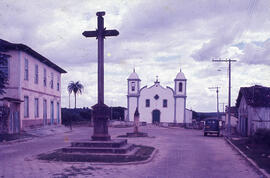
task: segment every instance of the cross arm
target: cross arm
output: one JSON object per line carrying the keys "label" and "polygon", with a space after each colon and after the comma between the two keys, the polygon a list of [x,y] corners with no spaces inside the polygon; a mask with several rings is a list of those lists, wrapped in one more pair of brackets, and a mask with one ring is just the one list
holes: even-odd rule
{"label": "cross arm", "polygon": [[118,36],[119,34],[120,33],[116,30],[105,30],[104,32],[104,36]]}
{"label": "cross arm", "polygon": [[98,32],[96,31],[85,31],[81,34],[83,34],[83,36],[88,37],[97,37],[98,36]]}

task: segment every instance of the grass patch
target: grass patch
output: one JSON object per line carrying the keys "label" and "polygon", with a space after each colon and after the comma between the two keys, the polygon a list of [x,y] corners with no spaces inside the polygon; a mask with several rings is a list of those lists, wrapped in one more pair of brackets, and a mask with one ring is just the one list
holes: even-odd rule
{"label": "grass patch", "polygon": [[255,161],[258,166],[266,171],[270,174],[270,147],[268,144],[260,143],[256,143],[252,141],[252,138],[248,139],[243,139],[235,140],[231,140],[232,143],[236,146],[250,158],[254,161]]}
{"label": "grass patch", "polygon": [[6,133],[4,134],[0,134],[0,142],[12,141],[13,140],[22,139],[26,138],[33,137],[33,135],[25,133],[8,134],[6,134]]}
{"label": "grass patch", "polygon": [[154,147],[145,146],[141,145],[135,145],[135,147],[139,148],[135,154],[131,155],[123,155],[119,154],[115,155],[97,155],[93,154],[73,153],[63,153],[61,149],[57,150],[54,152],[46,154],[41,154],[37,156],[38,159],[43,160],[55,161],[74,162],[94,162],[115,163],[121,163],[139,161],[147,160],[155,149]]}

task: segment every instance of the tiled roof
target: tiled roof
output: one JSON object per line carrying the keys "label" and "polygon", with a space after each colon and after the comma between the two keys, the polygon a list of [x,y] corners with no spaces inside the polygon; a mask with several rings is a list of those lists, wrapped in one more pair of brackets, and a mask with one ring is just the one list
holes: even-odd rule
{"label": "tiled roof", "polygon": [[41,62],[52,68],[61,73],[67,73],[66,71],[55,64],[48,59],[43,56],[29,47],[23,44],[10,43],[10,42],[0,39],[0,51],[18,50],[24,51],[25,52],[36,58]]}
{"label": "tiled roof", "polygon": [[244,97],[247,104],[253,107],[270,107],[270,87],[266,87],[257,85],[249,87],[241,87],[239,92],[238,97],[236,101],[236,106],[239,107],[242,96]]}

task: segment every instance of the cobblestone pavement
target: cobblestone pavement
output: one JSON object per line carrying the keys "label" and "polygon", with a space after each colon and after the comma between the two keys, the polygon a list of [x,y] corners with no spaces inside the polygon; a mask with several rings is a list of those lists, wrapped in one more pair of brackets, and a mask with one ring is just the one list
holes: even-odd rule
{"label": "cobblestone pavement", "polygon": [[[45,137],[40,137],[24,142],[15,143],[7,145],[0,145],[0,178],[19,177],[29,178],[34,177],[42,178],[45,177],[87,177],[110,178],[176,178],[180,177],[187,178],[251,178],[261,177],[255,171],[243,158],[228,145],[222,137],[204,137],[202,131],[194,130],[188,130],[180,128],[164,128],[150,125],[148,126],[140,127],[140,131],[148,132],[150,138],[129,138],[127,142],[131,143],[142,144],[156,147],[160,151],[151,162],[145,164],[123,165],[102,165],[87,163],[75,163],[53,162],[40,161],[35,158],[36,154],[44,153],[69,145],[71,141],[90,138],[92,132],[92,128],[86,127],[75,127],[72,132],[65,132]],[[127,132],[131,132],[134,128],[108,128],[112,138],[116,138],[116,136],[125,134]]]}

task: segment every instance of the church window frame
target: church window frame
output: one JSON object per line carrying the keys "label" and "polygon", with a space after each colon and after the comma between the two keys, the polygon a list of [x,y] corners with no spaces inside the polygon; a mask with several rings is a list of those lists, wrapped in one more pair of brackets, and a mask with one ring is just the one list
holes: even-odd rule
{"label": "church window frame", "polygon": [[163,107],[166,108],[167,108],[168,104],[168,100],[167,99],[163,99]]}
{"label": "church window frame", "polygon": [[131,82],[131,91],[135,91],[135,82]]}
{"label": "church window frame", "polygon": [[179,82],[178,86],[179,84],[178,88],[179,86],[179,90],[177,91],[182,92],[183,90],[183,83],[181,82]]}
{"label": "church window frame", "polygon": [[150,107],[150,99],[146,99],[145,102],[145,107]]}

